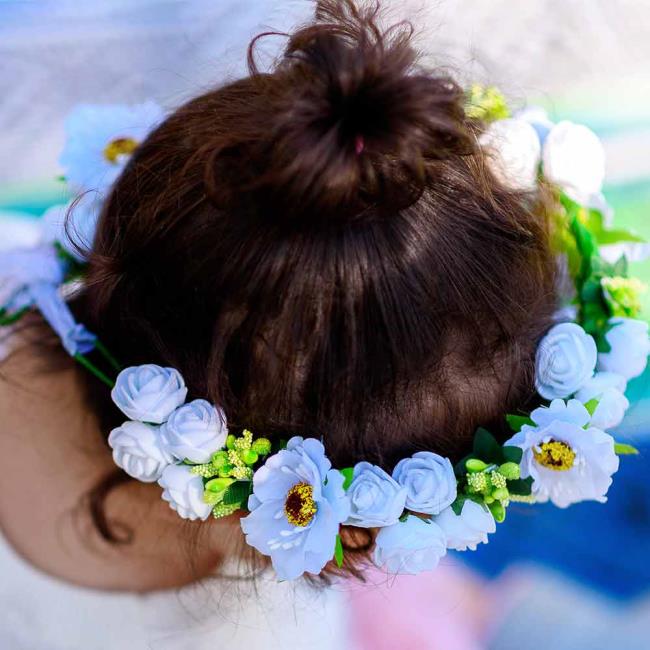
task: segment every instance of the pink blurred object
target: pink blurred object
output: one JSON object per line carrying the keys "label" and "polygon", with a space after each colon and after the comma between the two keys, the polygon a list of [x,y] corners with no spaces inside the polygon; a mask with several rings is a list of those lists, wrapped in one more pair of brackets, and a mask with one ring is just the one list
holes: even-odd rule
{"label": "pink blurred object", "polygon": [[389,576],[377,570],[369,571],[367,584],[349,583],[346,589],[350,605],[350,634],[356,650],[393,650],[405,648],[412,650],[483,650],[494,620],[489,588],[481,579],[467,569],[447,559],[435,572],[412,576]]}

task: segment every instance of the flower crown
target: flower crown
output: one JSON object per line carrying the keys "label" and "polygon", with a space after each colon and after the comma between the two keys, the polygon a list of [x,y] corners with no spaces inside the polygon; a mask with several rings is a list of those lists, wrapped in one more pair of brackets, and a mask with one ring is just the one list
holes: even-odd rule
{"label": "flower crown", "polygon": [[[571,282],[556,323],[539,343],[536,359],[536,388],[544,403],[531,413],[506,415],[513,434],[503,446],[483,427],[476,432],[472,452],[454,466],[449,459],[425,450],[399,461],[391,473],[364,460],[349,468],[333,469],[321,441],[313,438],[269,439],[245,430],[239,436],[229,432],[224,411],[202,398],[187,402],[187,388],[179,371],[151,364],[123,369],[97,337],[75,322],[64,300],[65,289],[83,273],[84,261],[62,227],[69,206],[57,206],[46,213],[43,243],[36,248],[11,251],[0,256],[0,324],[12,325],[31,307],[39,309],[71,355],[111,388],[112,399],[129,420],[108,435],[116,465],[141,482],[159,482],[163,498],[183,518],[199,521],[247,510],[240,523],[248,543],[270,559],[279,578],[287,581],[307,573],[318,574],[331,560],[344,565],[341,525],[378,529],[372,560],[392,573],[416,573],[434,568],[447,550],[476,550],[505,518],[507,506],[514,501],[533,503],[550,501],[561,508],[586,499],[604,502],[621,454],[637,453],[632,446],[617,443],[607,431],[620,423],[629,404],[624,393],[628,380],[644,372],[650,348],[647,323],[637,320],[642,283],[628,276],[627,256],[646,250],[637,235],[611,228],[611,211],[601,193],[605,158],[600,142],[588,128],[567,122],[552,124],[543,112],[528,110],[513,117],[496,89],[475,87],[469,92],[467,114],[488,124],[480,140],[495,175],[512,189],[531,190],[541,181],[553,186],[558,198],[556,233],[558,260]],[[151,103],[133,107],[80,107],[67,122],[67,143],[61,160],[72,191],[107,190],[141,140],[162,118],[162,112]],[[87,192],[74,208],[72,231],[91,244],[101,199]],[[104,371],[89,357],[94,350],[104,361]]]}

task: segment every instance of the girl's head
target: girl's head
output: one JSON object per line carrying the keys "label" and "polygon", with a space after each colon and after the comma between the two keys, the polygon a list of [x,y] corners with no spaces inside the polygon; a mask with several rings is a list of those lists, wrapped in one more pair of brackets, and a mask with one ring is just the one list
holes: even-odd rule
{"label": "girl's head", "polygon": [[483,126],[464,115],[464,92],[445,72],[419,68],[408,24],[381,31],[374,10],[356,8],[352,1],[321,0],[315,22],[290,35],[285,53],[270,73],[258,72],[250,49],[250,76],[197,97],[177,110],[140,146],[105,204],[90,259],[89,281],[80,301],[81,318],[129,365],[153,363],[177,368],[187,380],[191,397],[202,397],[222,406],[232,427],[283,439],[295,434],[321,438],[334,465],[342,468],[363,459],[390,469],[398,459],[425,448],[456,459],[466,455],[477,424],[498,428],[505,414],[532,398],[535,348],[554,310],[554,267],[541,197],[509,191],[490,173],[476,140]]}

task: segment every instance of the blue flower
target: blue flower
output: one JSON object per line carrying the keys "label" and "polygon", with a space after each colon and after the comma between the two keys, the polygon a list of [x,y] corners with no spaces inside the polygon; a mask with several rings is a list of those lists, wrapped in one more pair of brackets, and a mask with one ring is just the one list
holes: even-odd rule
{"label": "blue flower", "polygon": [[396,466],[393,472],[393,478],[407,489],[406,507],[413,512],[437,515],[454,501],[457,495],[457,481],[450,460],[432,452],[423,451],[415,453],[411,458],[401,460]]}
{"label": "blue flower", "polygon": [[351,510],[350,515],[346,523],[350,525],[362,527],[379,527],[388,526],[396,523],[404,510],[406,498],[406,488],[402,487],[389,475],[382,469],[367,462],[360,462],[354,467],[353,480],[347,491],[350,502]]}
{"label": "blue flower", "polygon": [[71,113],[65,121],[66,142],[60,158],[60,163],[63,168],[66,180],[75,192],[90,190],[105,191],[116,179],[123,170],[135,149],[164,118],[163,110],[152,101],[135,105],[78,105]]}
{"label": "blue flower", "polygon": [[114,402],[131,420],[158,424],[165,422],[176,408],[183,404],[187,394],[187,390],[184,380],[178,371],[172,368],[164,368],[151,363],[141,366],[129,367],[119,373],[111,395]]}
{"label": "blue flower", "polygon": [[433,570],[438,564],[440,559],[446,554],[447,540],[443,529],[430,519],[426,521],[416,516],[410,515],[405,520],[381,529],[376,537],[373,561],[379,568],[384,567],[389,573],[416,575],[424,571]]}
{"label": "blue flower", "polygon": [[270,457],[262,467],[256,471],[253,480],[253,493],[249,499],[250,514],[240,521],[247,543],[264,555],[270,556],[274,569],[281,580],[292,580],[306,572],[318,574],[333,556],[340,524],[347,519],[350,509],[343,487],[343,476],[336,470],[332,470],[330,461],[326,458],[323,445],[317,440],[293,437],[285,449]]}

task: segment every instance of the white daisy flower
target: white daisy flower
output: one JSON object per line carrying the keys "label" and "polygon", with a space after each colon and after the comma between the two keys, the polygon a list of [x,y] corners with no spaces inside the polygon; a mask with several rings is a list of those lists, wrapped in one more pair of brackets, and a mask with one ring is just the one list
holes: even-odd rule
{"label": "white daisy flower", "polygon": [[120,174],[135,149],[162,120],[164,116],[162,109],[153,102],[149,101],[142,104],[130,106],[122,105],[78,105],[68,117],[65,124],[66,142],[59,161],[63,169],[66,180],[75,192],[91,190],[103,191],[110,187]]}
{"label": "white daisy flower", "polygon": [[537,502],[549,501],[562,508],[584,500],[606,501],[606,494],[612,482],[612,475],[618,470],[619,460],[614,450],[614,439],[608,434],[597,428],[588,425],[592,417],[580,401],[574,399],[567,401],[557,399],[552,401],[550,407],[540,407],[532,412],[531,417],[536,426],[526,425],[505,444],[520,447],[523,451],[521,466],[521,478],[533,477],[532,492]]}

